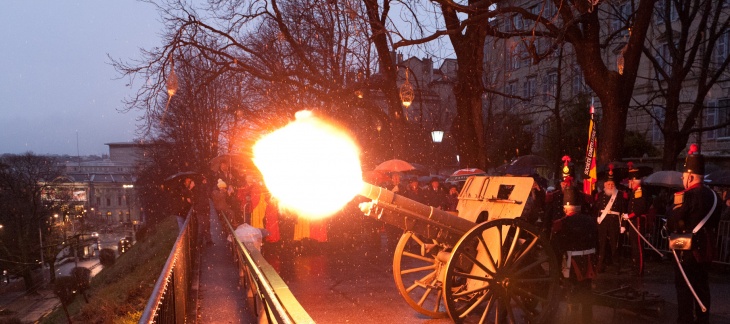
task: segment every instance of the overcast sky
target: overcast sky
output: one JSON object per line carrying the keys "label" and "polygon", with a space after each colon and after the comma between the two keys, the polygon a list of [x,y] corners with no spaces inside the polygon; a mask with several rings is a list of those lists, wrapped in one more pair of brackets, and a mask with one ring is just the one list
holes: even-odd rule
{"label": "overcast sky", "polygon": [[139,48],[150,48],[158,46],[162,27],[154,7],[148,4],[132,0],[99,1],[94,0],[59,1],[23,0],[3,0],[0,6],[0,139],[0,153],[21,153],[29,151],[39,154],[62,154],[77,155],[77,131],[80,155],[108,153],[104,143],[130,141],[135,138],[135,119],[139,113],[122,114],[116,111],[123,106],[122,100],[133,93],[125,79],[115,79],[119,76],[109,63],[108,54],[116,58],[139,58]]}

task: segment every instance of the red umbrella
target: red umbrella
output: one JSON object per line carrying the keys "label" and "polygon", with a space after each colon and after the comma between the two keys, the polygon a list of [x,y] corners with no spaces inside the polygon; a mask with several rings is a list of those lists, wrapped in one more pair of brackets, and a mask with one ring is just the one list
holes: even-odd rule
{"label": "red umbrella", "polygon": [[417,169],[413,165],[405,161],[397,159],[391,159],[393,160],[388,160],[378,165],[375,169],[376,171],[395,172],[403,172]]}
{"label": "red umbrella", "polygon": [[367,171],[363,173],[363,180],[368,183],[372,184],[377,185],[381,184],[390,180],[390,178],[388,175],[386,171],[372,170],[374,171]]}
{"label": "red umbrella", "polygon": [[467,169],[462,169],[458,170],[453,173],[447,178],[446,182],[453,182],[466,181],[470,176],[481,175],[486,175],[486,172],[480,169],[474,168],[465,168]]}

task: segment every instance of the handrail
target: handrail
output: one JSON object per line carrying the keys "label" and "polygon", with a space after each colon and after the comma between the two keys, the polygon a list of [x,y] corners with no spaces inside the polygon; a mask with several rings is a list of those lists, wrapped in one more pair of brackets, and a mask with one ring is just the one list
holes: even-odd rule
{"label": "handrail", "polygon": [[183,228],[176,240],[161,273],[156,282],[150,297],[138,323],[142,324],[155,323],[170,323],[185,322],[185,317],[188,311],[188,291],[192,282],[191,272],[193,259],[189,253],[191,248],[195,248],[195,243],[197,228],[197,223],[191,208],[184,223]]}
{"label": "handrail", "polygon": [[253,244],[248,242],[244,243],[236,238],[234,229],[225,215],[222,218],[225,222],[230,235],[235,240],[235,244],[238,248],[235,251],[239,260],[239,267],[245,268],[243,273],[253,274],[243,278],[251,285],[250,290],[253,294],[263,306],[262,312],[257,312],[256,316],[265,317],[268,323],[314,323],[313,319],[308,314],[294,296],[289,288],[275,270],[264,258],[259,251]]}

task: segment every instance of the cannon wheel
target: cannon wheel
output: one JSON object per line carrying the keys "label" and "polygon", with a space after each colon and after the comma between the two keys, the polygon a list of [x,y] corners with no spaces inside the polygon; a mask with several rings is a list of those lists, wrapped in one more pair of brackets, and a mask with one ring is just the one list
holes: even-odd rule
{"label": "cannon wheel", "polygon": [[401,236],[395,250],[393,264],[393,272],[395,283],[401,295],[410,306],[420,313],[433,318],[442,318],[447,316],[442,297],[442,284],[440,276],[446,264],[435,257],[442,248],[431,240],[424,240],[415,233],[408,231]]}
{"label": "cannon wheel", "polygon": [[547,323],[558,302],[560,266],[547,240],[540,236],[537,228],[519,219],[499,219],[479,224],[464,235],[454,247],[450,258],[447,263],[444,281],[444,297],[449,315],[455,322],[532,323]]}

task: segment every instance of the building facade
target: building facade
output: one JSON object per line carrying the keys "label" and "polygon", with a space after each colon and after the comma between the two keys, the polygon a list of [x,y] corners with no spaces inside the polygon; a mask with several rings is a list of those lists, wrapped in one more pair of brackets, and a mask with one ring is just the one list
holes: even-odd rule
{"label": "building facade", "polygon": [[74,197],[71,204],[76,212],[83,209],[88,220],[108,224],[133,224],[143,221],[143,213],[137,199],[135,185],[136,179],[134,175],[137,167],[144,161],[146,145],[125,142],[123,143],[106,143],[109,147],[109,159],[82,161],[69,161],[64,164],[66,185],[73,185]]}
{"label": "building facade", "polygon": [[[569,106],[587,98],[594,98],[598,119],[601,114],[601,103],[586,85],[582,73],[570,44],[561,44],[552,39],[534,36],[499,39],[488,37],[485,44],[485,73],[484,84],[489,90],[485,96],[484,107],[493,111],[510,111],[530,118],[532,122],[529,131],[535,135],[533,151],[540,152],[552,140],[548,129],[558,113],[564,117]],[[673,32],[675,43],[682,28],[678,15],[671,1],[659,0],[656,5],[647,37],[645,53],[641,60],[627,121],[627,130],[640,134],[655,147],[660,155],[664,144],[664,136],[660,126],[663,122],[667,82],[658,70],[671,71],[672,65],[667,33],[669,27]],[[730,126],[722,126],[730,120],[730,80],[724,68],[724,73],[700,101],[705,107],[693,127],[697,128],[715,126],[719,128],[693,133],[688,142],[700,142],[705,155],[714,160],[723,160],[730,157]],[[603,22],[602,37],[605,41],[605,49],[602,54],[604,62],[612,70],[619,71],[623,68],[622,53],[630,32],[630,25],[638,0],[600,2],[599,16]],[[694,20],[688,28],[690,37],[704,37],[699,43],[697,61],[705,54],[711,59],[710,69],[721,68],[728,55],[728,37],[727,28],[721,30],[716,42],[709,42],[709,31],[699,31]],[[702,68],[698,66],[690,71],[682,86],[679,109],[680,124],[684,120],[697,96],[698,81],[702,74]],[[552,20],[559,19],[558,11],[552,1],[533,1],[499,1],[498,6],[519,6],[534,14]],[[531,30],[532,26],[518,15],[503,15],[490,22],[503,32]],[[728,5],[715,2],[721,12],[720,21],[727,19]],[[639,156],[630,158],[644,158],[659,160],[659,156]]]}

